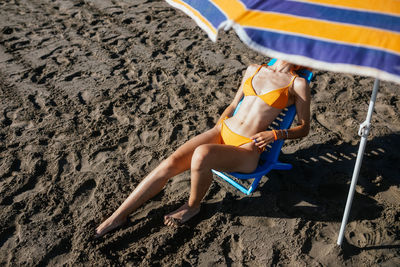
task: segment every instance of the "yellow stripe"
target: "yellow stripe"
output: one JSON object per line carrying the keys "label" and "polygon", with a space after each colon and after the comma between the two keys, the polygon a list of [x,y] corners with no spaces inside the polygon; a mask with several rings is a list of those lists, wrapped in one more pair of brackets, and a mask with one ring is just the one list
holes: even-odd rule
{"label": "yellow stripe", "polygon": [[235,21],[242,16],[247,10],[243,3],[239,1],[231,0],[215,0],[211,2],[214,2],[217,6],[221,7],[221,9],[229,18],[230,19]]}
{"label": "yellow stripe", "polygon": [[391,14],[400,15],[400,0],[298,0],[301,2],[308,2],[317,4],[321,4],[348,8],[353,9],[361,9],[366,11],[386,13]]}
{"label": "yellow stripe", "polygon": [[205,26],[207,26],[216,36],[217,32],[217,29],[214,28],[212,24],[201,15],[201,13],[200,13],[189,5],[184,2],[183,2],[179,0],[170,0],[178,4],[183,6],[187,9],[191,11],[195,16],[203,22]]}
{"label": "yellow stripe", "polygon": [[[245,27],[249,27],[262,28],[314,37],[347,43],[379,48],[400,53],[400,34],[397,33],[353,25],[348,25],[312,19],[297,17],[281,14],[246,10],[244,6],[237,4],[238,0],[213,0],[221,9],[225,11],[226,15],[237,23]],[[233,6],[236,10],[232,11]],[[241,6],[241,10],[237,9]]]}

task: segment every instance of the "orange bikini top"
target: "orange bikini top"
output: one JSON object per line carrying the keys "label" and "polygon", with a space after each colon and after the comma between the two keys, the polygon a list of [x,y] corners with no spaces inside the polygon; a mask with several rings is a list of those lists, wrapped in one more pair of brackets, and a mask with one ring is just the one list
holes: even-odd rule
{"label": "orange bikini top", "polygon": [[245,96],[256,96],[260,98],[267,104],[272,107],[279,109],[282,109],[286,107],[289,97],[289,88],[293,83],[295,79],[298,75],[293,74],[292,70],[291,73],[293,77],[290,83],[286,86],[281,88],[275,89],[271,91],[261,95],[257,95],[253,87],[252,82],[253,78],[259,71],[264,65],[261,65],[253,75],[245,81],[243,88],[243,92]]}

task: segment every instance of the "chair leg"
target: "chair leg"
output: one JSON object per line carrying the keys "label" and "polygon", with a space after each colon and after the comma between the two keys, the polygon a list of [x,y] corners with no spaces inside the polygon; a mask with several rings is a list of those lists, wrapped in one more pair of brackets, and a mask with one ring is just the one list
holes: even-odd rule
{"label": "chair leg", "polygon": [[293,166],[291,164],[287,163],[276,162],[273,166],[272,169],[277,170],[288,170],[292,169]]}
{"label": "chair leg", "polygon": [[246,188],[242,185],[233,180],[232,178],[225,174],[225,173],[214,170],[211,171],[223,179],[239,190],[243,193],[247,195],[251,194],[251,192],[257,187],[259,180],[260,182],[261,177],[259,177],[257,182],[256,183],[257,178],[256,177],[249,189]]}
{"label": "chair leg", "polygon": [[247,195],[251,194],[258,186],[259,183],[263,176],[259,176],[255,178],[248,190]]}

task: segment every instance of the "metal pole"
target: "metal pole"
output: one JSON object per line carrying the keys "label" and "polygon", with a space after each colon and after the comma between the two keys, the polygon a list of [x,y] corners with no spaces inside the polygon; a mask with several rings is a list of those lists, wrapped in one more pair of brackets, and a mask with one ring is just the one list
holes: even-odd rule
{"label": "metal pole", "polygon": [[368,134],[369,136],[370,124],[372,115],[379,87],[379,79],[375,79],[371,100],[369,105],[367,117],[365,122],[360,125],[359,134],[361,136],[361,140],[358,152],[357,157],[350,188],[342,221],[337,243],[340,247],[342,244],[345,229],[348,219],[352,203],[357,182],[366,145]]}

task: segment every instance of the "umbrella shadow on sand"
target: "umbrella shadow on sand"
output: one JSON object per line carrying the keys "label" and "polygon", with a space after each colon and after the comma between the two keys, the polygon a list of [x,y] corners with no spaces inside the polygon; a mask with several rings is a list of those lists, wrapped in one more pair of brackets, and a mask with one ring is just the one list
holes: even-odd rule
{"label": "umbrella shadow on sand", "polygon": [[[299,150],[294,153],[281,156],[282,162],[288,162],[293,165],[293,169],[289,171],[272,171],[264,178],[253,196],[239,199],[234,205],[246,206],[251,204],[254,208],[250,209],[244,209],[246,214],[240,215],[259,215],[259,210],[279,210],[278,214],[274,211],[274,215],[285,217],[301,217],[305,219],[324,221],[341,221],[353,170],[358,146],[346,143],[339,144],[317,144],[305,149]],[[353,204],[350,221],[367,219],[369,220],[377,218],[381,215],[382,206],[373,199],[378,193],[387,191],[392,186],[397,186],[400,182],[398,162],[400,162],[400,156],[394,148],[400,146],[400,134],[393,134],[382,137],[376,137],[368,142]],[[224,184],[228,191],[232,192],[232,199],[243,196],[240,192]],[[274,198],[274,203],[266,207],[264,202]]]}
{"label": "umbrella shadow on sand", "polygon": [[[310,219],[322,218],[327,215],[327,220],[340,221],[347,196],[357,153],[358,146],[344,143],[340,145],[330,144],[322,144],[314,145],[306,149],[298,151],[290,155],[284,155],[281,160],[293,163],[293,170],[288,173],[279,172],[272,177],[270,183],[278,184],[283,190],[290,193],[286,196],[278,197],[280,206],[287,209],[289,213],[293,212],[303,214],[309,214],[308,210],[317,212],[310,212]],[[400,147],[400,135],[393,134],[387,136],[374,138],[368,142],[361,170],[356,193],[351,213],[350,220],[374,219],[380,216],[381,206],[372,198],[379,193],[387,191],[391,186],[400,184],[397,165],[400,159],[399,155],[393,148]],[[305,205],[295,205],[301,201],[311,204],[309,206]],[[263,188],[267,191],[268,181]]]}

